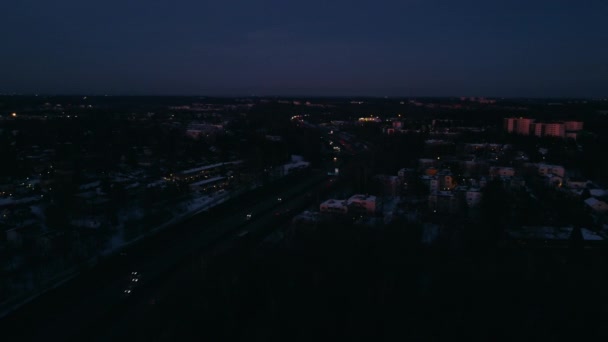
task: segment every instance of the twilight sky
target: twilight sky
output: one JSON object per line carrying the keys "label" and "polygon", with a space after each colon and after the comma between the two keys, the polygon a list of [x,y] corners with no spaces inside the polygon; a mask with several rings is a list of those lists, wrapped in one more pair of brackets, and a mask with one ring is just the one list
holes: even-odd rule
{"label": "twilight sky", "polygon": [[608,96],[608,0],[461,0],[347,0],[213,0],[134,1],[116,0],[10,0],[0,6],[0,92],[68,94],[233,95],[359,95],[386,96],[523,96],[527,97],[560,96]]}

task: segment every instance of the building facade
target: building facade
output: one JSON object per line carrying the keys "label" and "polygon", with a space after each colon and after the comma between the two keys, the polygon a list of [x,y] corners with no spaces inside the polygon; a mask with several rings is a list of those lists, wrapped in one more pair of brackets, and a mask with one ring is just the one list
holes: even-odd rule
{"label": "building facade", "polygon": [[504,118],[504,127],[507,132],[510,133],[522,135],[531,135],[532,125],[534,123],[534,119],[519,117],[521,118]]}
{"label": "building facade", "polygon": [[329,199],[324,202],[320,204],[320,211],[326,213],[331,213],[346,214],[348,211],[348,207],[346,201],[344,200]]}
{"label": "building facade", "polygon": [[364,211],[369,214],[375,214],[377,207],[377,200],[376,196],[364,195],[358,194],[352,196],[346,201],[349,208],[356,210],[360,210]]}

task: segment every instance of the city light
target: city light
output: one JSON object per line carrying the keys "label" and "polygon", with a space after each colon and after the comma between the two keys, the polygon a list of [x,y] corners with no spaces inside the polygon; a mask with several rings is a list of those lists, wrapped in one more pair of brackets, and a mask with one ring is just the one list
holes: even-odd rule
{"label": "city light", "polygon": [[375,117],[372,116],[368,117],[362,117],[357,120],[360,122],[381,122],[381,119],[379,117]]}

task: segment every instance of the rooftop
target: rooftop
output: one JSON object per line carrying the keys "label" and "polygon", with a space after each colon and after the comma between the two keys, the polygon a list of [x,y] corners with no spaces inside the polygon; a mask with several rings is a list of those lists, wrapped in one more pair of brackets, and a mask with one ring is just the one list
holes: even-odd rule
{"label": "rooftop", "polygon": [[600,197],[606,195],[606,191],[602,189],[590,189],[589,191],[591,196],[598,197]]}
{"label": "rooftop", "polygon": [[226,177],[219,176],[217,177],[215,177],[197,182],[190,184],[190,186],[198,186],[203,185],[217,181],[225,178]]}
{"label": "rooftop", "polygon": [[239,160],[237,161],[228,162],[224,162],[208,165],[202,166],[182,171],[179,173],[184,175],[198,172],[206,170],[211,169],[224,165],[228,165],[239,164],[243,162]]}
{"label": "rooftop", "polygon": [[357,194],[352,196],[348,199],[348,201],[349,203],[353,201],[376,201],[376,196],[371,195],[367,195]]}

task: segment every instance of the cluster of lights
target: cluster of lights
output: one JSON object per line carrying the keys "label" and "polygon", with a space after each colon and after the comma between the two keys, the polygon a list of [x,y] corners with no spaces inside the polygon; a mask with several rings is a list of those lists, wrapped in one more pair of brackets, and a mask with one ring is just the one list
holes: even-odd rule
{"label": "cluster of lights", "polygon": [[362,117],[357,120],[360,122],[379,122],[381,121],[379,117],[375,117],[371,116],[373,117]]}

